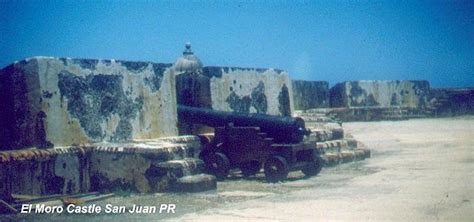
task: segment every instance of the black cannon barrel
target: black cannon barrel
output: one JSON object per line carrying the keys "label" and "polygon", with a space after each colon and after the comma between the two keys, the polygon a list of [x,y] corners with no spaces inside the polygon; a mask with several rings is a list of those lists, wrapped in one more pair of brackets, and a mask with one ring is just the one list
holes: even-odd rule
{"label": "black cannon barrel", "polygon": [[267,133],[268,136],[273,138],[276,143],[298,143],[302,141],[305,135],[309,135],[309,130],[306,129],[304,120],[298,117],[295,118],[289,117],[274,116],[262,114],[242,113],[237,113],[218,111],[207,109],[178,105],[178,120],[196,124],[203,124],[212,127],[223,127],[231,123],[237,127],[259,127],[261,131]]}

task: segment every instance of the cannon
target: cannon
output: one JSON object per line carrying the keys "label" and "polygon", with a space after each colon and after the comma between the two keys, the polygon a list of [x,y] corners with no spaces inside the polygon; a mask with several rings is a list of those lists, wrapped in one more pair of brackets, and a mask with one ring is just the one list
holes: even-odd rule
{"label": "cannon", "polygon": [[245,113],[232,113],[220,111],[216,111],[209,109],[191,107],[178,105],[178,120],[196,124],[203,124],[212,127],[223,127],[231,124],[236,127],[247,127],[258,126],[262,132],[266,133],[278,143],[298,143],[302,141],[305,135],[310,135],[310,130],[306,129],[304,120],[298,117],[294,118],[290,117],[284,117],[261,114]]}
{"label": "cannon", "polygon": [[304,120],[297,118],[273,116],[260,114],[232,113],[194,107],[178,106],[178,120],[194,124],[203,124],[214,128],[214,135],[210,137],[201,135],[203,147],[199,156],[204,162],[209,173],[213,174],[220,180],[226,179],[230,170],[239,168],[243,177],[249,177],[259,173],[263,166],[266,179],[270,183],[285,180],[290,171],[301,170],[306,176],[313,176],[319,173],[322,166],[322,162],[314,141],[305,140],[305,136],[311,132],[305,128]]}

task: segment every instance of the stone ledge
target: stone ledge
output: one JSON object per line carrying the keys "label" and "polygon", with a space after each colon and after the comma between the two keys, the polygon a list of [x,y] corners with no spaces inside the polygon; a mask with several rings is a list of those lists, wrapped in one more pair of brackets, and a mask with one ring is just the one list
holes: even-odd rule
{"label": "stone ledge", "polygon": [[[181,177],[202,173],[204,168],[202,161],[193,157],[198,157],[201,146],[199,136],[184,136],[182,137],[172,137],[157,139],[132,141],[127,143],[101,143],[46,149],[36,149],[5,151],[0,151],[0,187],[2,192],[37,195],[85,192],[106,189],[113,190],[122,188],[143,193],[168,191],[171,184]],[[28,184],[23,181],[33,181]]]}
{"label": "stone ledge", "polygon": [[328,152],[321,155],[321,157],[325,166],[333,166],[344,163],[348,163],[350,162],[363,160],[367,158],[370,158],[370,150],[368,149],[361,149],[357,148],[359,149],[350,150],[346,150],[339,152]]}
{"label": "stone ledge", "polygon": [[35,148],[24,150],[0,151],[0,163],[5,163],[13,161],[39,160],[44,161],[49,160],[59,155],[64,154],[78,154],[83,155],[91,151],[90,147],[86,146],[75,146],[71,147],[54,148],[46,149],[37,149]]}

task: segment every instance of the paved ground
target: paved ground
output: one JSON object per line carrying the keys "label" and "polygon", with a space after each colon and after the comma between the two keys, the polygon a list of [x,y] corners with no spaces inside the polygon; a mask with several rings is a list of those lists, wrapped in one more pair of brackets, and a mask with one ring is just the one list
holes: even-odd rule
{"label": "paved ground", "polygon": [[[222,220],[277,220],[290,221],[307,220],[378,221],[382,220],[401,221],[474,221],[474,117],[446,119],[424,119],[394,122],[350,123],[344,124],[346,131],[351,132],[355,138],[365,143],[373,152],[372,158],[363,162],[348,164],[325,170],[316,178],[294,181],[275,185],[274,190],[293,186],[301,188],[294,191],[288,190],[281,195],[269,190],[270,194],[261,198],[233,204],[229,204],[199,212],[183,215],[176,220]],[[242,195],[250,195],[254,192],[250,188],[242,191]],[[230,190],[226,192],[238,192]]]}
{"label": "paved ground", "polygon": [[382,220],[399,221],[474,221],[474,116],[468,117],[440,119],[424,119],[392,122],[350,123],[343,124],[346,132],[351,132],[355,138],[365,143],[372,151],[372,158],[363,161],[326,168],[316,177],[305,179],[300,172],[290,173],[290,180],[283,183],[273,184],[264,183],[263,174],[251,180],[236,178],[218,183],[218,190],[195,194],[172,194],[138,195],[112,198],[98,204],[109,203],[130,206],[134,204],[159,206],[164,203],[172,203],[177,205],[176,214],[125,214],[71,215],[64,214],[52,215],[26,215],[17,219],[44,221],[56,220],[61,221],[132,221],[153,221],[165,219],[181,221],[233,221],[237,220],[288,221],[335,221],[378,221]]}

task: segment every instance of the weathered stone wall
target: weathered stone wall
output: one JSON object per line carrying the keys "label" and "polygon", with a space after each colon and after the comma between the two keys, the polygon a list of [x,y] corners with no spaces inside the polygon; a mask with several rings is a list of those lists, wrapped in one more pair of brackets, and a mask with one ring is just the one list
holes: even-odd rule
{"label": "weathered stone wall", "polygon": [[430,100],[430,104],[433,110],[433,116],[449,116],[470,114],[474,114],[474,88],[436,88],[431,90]]}
{"label": "weathered stone wall", "polygon": [[0,94],[3,98],[0,113],[0,150],[18,149],[28,147],[48,147],[104,141],[124,141],[132,139],[153,138],[177,135],[176,121],[176,102],[174,76],[170,64],[105,60],[35,57],[11,64],[0,71]]}
{"label": "weathered stone wall", "polygon": [[71,194],[80,192],[125,190],[142,193],[159,192],[173,190],[180,184],[176,184],[181,177],[190,176],[202,173],[204,169],[203,162],[197,158],[201,149],[200,139],[195,136],[182,136],[157,139],[134,141],[126,143],[102,143],[60,148],[0,151],[0,199],[9,200],[11,194],[45,195],[52,194]]}
{"label": "weathered stone wall", "polygon": [[428,81],[349,81],[336,84],[330,91],[331,107],[393,107],[397,106],[400,107],[418,109],[422,110],[427,108],[430,91],[430,86]]}
{"label": "weathered stone wall", "polygon": [[[176,85],[177,103],[181,105],[204,108],[210,108],[215,110],[231,112],[256,113],[285,116],[291,116],[293,109],[293,101],[291,84],[287,73],[280,70],[224,67],[203,67],[205,68],[195,70],[188,72],[176,72]],[[213,132],[213,129],[202,125],[180,121],[178,125],[180,135],[196,134]]]}
{"label": "weathered stone wall", "polygon": [[292,85],[294,106],[295,110],[305,110],[317,108],[329,108],[329,86],[328,82],[324,81],[310,81],[296,80],[292,80]]}
{"label": "weathered stone wall", "polygon": [[60,148],[37,150],[7,151],[0,152],[0,195],[7,199],[10,193],[22,194],[38,195],[75,193],[88,191],[90,186],[89,179],[89,169],[90,167],[89,160],[90,155],[88,147],[74,147],[70,148]]}
{"label": "weathered stone wall", "polygon": [[213,109],[223,111],[251,113],[259,113],[284,116],[291,116],[293,109],[293,103],[292,86],[287,72],[281,70],[271,69],[237,68],[233,67],[203,67],[203,75],[209,77],[210,87],[210,91],[211,105]]}
{"label": "weathered stone wall", "polygon": [[96,144],[90,160],[91,168],[90,172],[91,178],[91,191],[102,191],[106,190],[111,191],[115,189],[129,190],[142,193],[159,192],[168,191],[173,182],[180,177],[191,175],[203,171],[203,163],[197,158],[199,154],[201,147],[199,138],[192,136],[186,136],[182,137],[176,137],[169,141],[162,139],[121,144]]}

